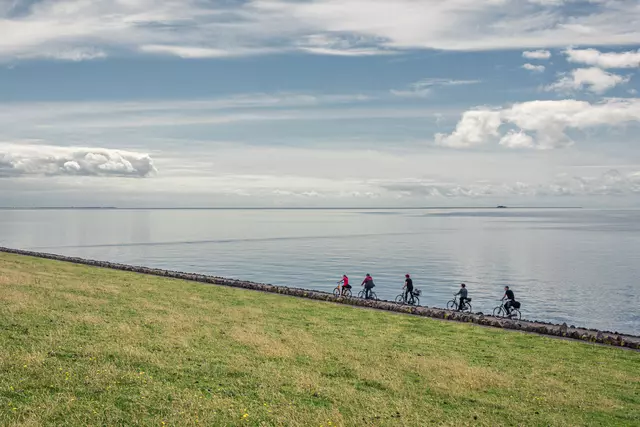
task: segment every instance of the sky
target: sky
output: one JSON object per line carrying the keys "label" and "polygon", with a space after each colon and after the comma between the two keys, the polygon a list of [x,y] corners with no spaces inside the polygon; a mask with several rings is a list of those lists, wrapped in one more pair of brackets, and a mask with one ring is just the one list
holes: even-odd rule
{"label": "sky", "polygon": [[338,207],[525,206],[640,207],[640,2],[633,0],[169,0],[0,0],[0,207],[71,206],[160,207]]}

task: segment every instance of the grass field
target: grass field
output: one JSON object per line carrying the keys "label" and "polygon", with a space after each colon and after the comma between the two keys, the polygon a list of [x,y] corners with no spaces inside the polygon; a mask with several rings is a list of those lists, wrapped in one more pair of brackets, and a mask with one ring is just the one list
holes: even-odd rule
{"label": "grass field", "polygon": [[332,426],[519,425],[523,426],[640,425],[640,353],[537,336],[260,293],[120,272],[0,253],[0,426],[136,426]]}

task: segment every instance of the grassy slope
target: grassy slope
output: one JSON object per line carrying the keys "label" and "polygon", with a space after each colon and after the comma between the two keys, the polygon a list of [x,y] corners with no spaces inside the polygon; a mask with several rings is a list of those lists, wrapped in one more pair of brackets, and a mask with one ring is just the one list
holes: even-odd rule
{"label": "grassy slope", "polygon": [[421,425],[640,425],[640,353],[510,332],[240,290],[118,272],[24,257],[0,254],[0,426],[69,425],[210,425],[285,426]]}

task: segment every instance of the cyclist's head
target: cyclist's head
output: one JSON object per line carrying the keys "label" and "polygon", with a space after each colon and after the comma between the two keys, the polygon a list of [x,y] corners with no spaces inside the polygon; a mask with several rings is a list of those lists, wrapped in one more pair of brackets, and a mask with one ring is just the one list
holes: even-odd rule
{"label": "cyclist's head", "polygon": [[406,274],[405,277],[408,278],[411,276],[408,274]]}
{"label": "cyclist's head", "polygon": [[344,274],[343,277],[346,278],[347,276],[348,275]]}
{"label": "cyclist's head", "polygon": [[463,283],[462,282],[461,287],[465,288],[467,286]]}
{"label": "cyclist's head", "polygon": [[505,290],[509,290],[509,286],[505,286],[504,290],[505,288]]}
{"label": "cyclist's head", "polygon": [[368,277],[370,277],[370,274],[368,273],[365,275]]}

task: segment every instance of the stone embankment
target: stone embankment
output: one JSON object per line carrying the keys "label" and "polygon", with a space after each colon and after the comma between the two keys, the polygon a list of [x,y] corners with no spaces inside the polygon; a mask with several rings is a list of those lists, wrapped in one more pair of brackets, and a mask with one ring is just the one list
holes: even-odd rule
{"label": "stone embankment", "polygon": [[44,253],[0,247],[0,252],[29,256],[98,267],[205,283],[246,289],[330,302],[420,316],[475,324],[505,329],[510,329],[545,335],[585,341],[589,342],[634,349],[640,349],[640,336],[627,335],[613,332],[569,326],[533,321],[504,319],[478,313],[474,314],[465,313],[437,308],[408,306],[386,301],[375,301],[352,297],[337,297],[329,293],[292,287],[278,286],[205,275],[137,266]]}

